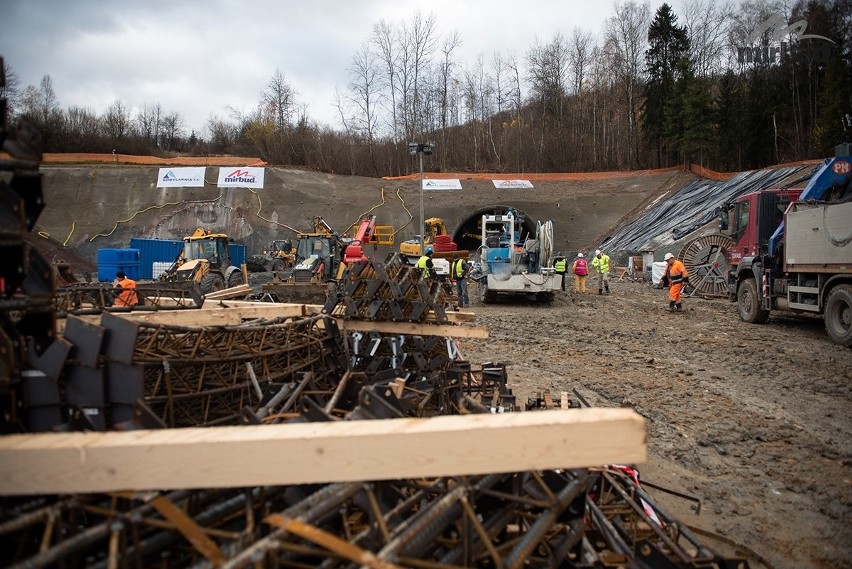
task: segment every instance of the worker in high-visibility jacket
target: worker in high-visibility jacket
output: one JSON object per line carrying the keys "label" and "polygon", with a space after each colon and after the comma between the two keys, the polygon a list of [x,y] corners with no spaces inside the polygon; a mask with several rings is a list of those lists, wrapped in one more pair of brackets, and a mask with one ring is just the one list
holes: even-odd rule
{"label": "worker in high-visibility jacket", "polygon": [[458,300],[458,307],[463,308],[469,305],[468,289],[467,284],[468,266],[465,259],[460,259],[458,253],[454,253],[451,270],[451,274],[456,283]]}
{"label": "worker in high-visibility jacket", "polygon": [[137,305],[139,303],[136,291],[136,282],[133,280],[128,278],[123,271],[118,271],[116,275],[116,285],[117,293],[114,304],[115,306],[124,307],[129,307]]}
{"label": "worker in high-visibility jacket", "polygon": [[568,265],[567,264],[567,260],[561,251],[556,254],[554,258],[553,266],[556,274],[561,276],[561,290],[564,291],[566,290],[566,284],[565,282]]}
{"label": "worker in high-visibility jacket", "polygon": [[663,284],[669,286],[669,311],[682,311],[682,292],[684,287],[688,281],[688,273],[684,264],[670,253],[666,253],[664,259],[667,264],[667,268],[663,277]]}
{"label": "worker in high-visibility jacket", "polygon": [[595,253],[595,256],[592,261],[592,267],[597,271],[598,289],[598,294],[602,295],[605,288],[607,294],[609,294],[609,283],[610,261],[610,257],[598,249]]}
{"label": "worker in high-visibility jacket", "polygon": [[435,274],[434,268],[432,260],[433,250],[431,247],[427,247],[423,255],[418,260],[417,267],[421,269],[421,276],[425,279],[433,278]]}

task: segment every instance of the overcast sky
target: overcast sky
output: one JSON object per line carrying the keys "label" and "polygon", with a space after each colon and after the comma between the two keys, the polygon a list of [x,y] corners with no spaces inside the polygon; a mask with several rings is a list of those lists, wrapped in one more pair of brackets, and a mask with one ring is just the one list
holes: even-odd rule
{"label": "overcast sky", "polygon": [[[186,118],[187,128],[206,135],[205,125],[212,114],[228,119],[227,106],[251,113],[276,69],[282,71],[313,119],[339,130],[334,107],[334,89],[344,91],[353,56],[381,19],[394,26],[411,20],[418,9],[424,17],[434,13],[441,38],[457,30],[463,42],[456,61],[471,67],[481,52],[489,59],[494,52],[515,53],[521,60],[537,38],[546,43],[559,31],[568,35],[576,25],[599,33],[606,18],[613,14],[613,0],[562,0],[492,1],[439,0],[420,2],[393,0],[302,0],[298,1],[178,0],[0,0],[0,53],[18,76],[20,89],[50,74],[61,107],[82,106],[100,113],[118,99],[135,110],[146,104],[160,103],[165,112],[178,112]],[[652,14],[663,0],[651,3]]]}

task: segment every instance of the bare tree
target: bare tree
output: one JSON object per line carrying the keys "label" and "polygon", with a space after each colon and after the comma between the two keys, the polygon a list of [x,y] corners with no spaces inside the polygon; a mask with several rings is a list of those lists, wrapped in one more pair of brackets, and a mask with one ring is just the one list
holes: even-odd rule
{"label": "bare tree", "polygon": [[454,57],[454,53],[462,42],[459,32],[455,31],[444,39],[441,48],[441,59],[438,65],[437,76],[439,127],[442,132],[442,137],[438,148],[441,165],[445,165],[450,152],[450,132],[448,127],[455,124],[454,120],[455,114],[454,110],[459,102],[455,101],[457,80],[454,71],[456,65]]}
{"label": "bare tree", "polygon": [[410,66],[405,72],[411,80],[409,85],[412,89],[412,98],[406,102],[410,105],[405,109],[409,116],[410,134],[415,137],[422,133],[425,121],[424,116],[424,110],[421,100],[421,90],[422,74],[426,73],[436,48],[436,20],[433,13],[424,18],[419,9],[408,24],[403,24],[403,49],[406,57],[404,63]]}
{"label": "bare tree", "polygon": [[573,94],[579,94],[583,88],[583,85],[587,70],[590,63],[591,51],[594,45],[593,34],[589,31],[578,27],[574,27],[569,40],[568,53],[568,59],[570,79]]}
{"label": "bare tree", "polygon": [[730,28],[733,22],[733,8],[729,2],[719,3],[714,0],[685,0],[683,10],[684,21],[690,40],[690,58],[693,63],[696,75],[700,77],[708,77],[718,72],[723,68],[728,39],[730,35]]}
{"label": "bare tree", "polygon": [[105,130],[105,135],[114,141],[123,140],[130,134],[131,126],[131,117],[129,108],[120,100],[115,100],[107,109],[102,118],[102,122]]}
{"label": "bare tree", "polygon": [[648,29],[651,19],[649,3],[638,4],[633,0],[618,1],[614,3],[615,15],[607,19],[605,26],[606,34],[606,45],[613,57],[613,62],[616,66],[615,71],[623,83],[626,98],[628,125],[628,149],[627,166],[633,168],[637,167],[639,150],[638,121],[638,106],[639,81],[643,72]]}
{"label": "bare tree", "polygon": [[394,141],[399,141],[399,122],[397,114],[397,92],[399,88],[399,82],[397,74],[399,67],[399,54],[395,48],[396,40],[396,34],[389,24],[382,20],[374,26],[370,42],[377,50],[384,74],[384,84],[388,90],[387,98],[390,102],[391,126]]}
{"label": "bare tree", "polygon": [[291,85],[287,82],[284,74],[277,68],[262,94],[262,102],[270,115],[274,118],[276,128],[283,130],[288,126],[292,118],[295,106],[295,92]]}
{"label": "bare tree", "polygon": [[94,111],[85,107],[70,106],[65,113],[65,130],[72,141],[80,145],[90,144],[100,136],[101,132],[101,122]]}
{"label": "bare tree", "polygon": [[220,117],[211,115],[208,120],[207,125],[207,130],[209,133],[209,145],[212,151],[218,153],[224,152],[235,143],[238,133],[238,126],[233,123],[226,122],[226,120]]}
{"label": "bare tree", "polygon": [[[381,98],[381,92],[382,80],[378,66],[378,62],[369,44],[364,42],[353,57],[351,66],[349,71],[350,79],[348,87],[351,94],[349,100],[354,104],[358,111],[354,119],[356,129],[367,142],[368,151],[374,172],[377,172],[377,166],[375,161],[374,146],[378,121],[377,109]],[[338,107],[341,111],[341,119],[348,130],[348,123],[340,103]]]}
{"label": "bare tree", "polygon": [[517,139],[515,143],[516,155],[516,165],[515,170],[518,172],[524,172],[524,165],[521,160],[523,145],[524,124],[522,112],[523,108],[522,88],[520,67],[516,55],[513,53],[507,57],[506,66],[509,73],[510,88],[509,86],[508,95],[512,106],[513,120],[513,124],[517,131]]}
{"label": "bare tree", "polygon": [[162,146],[167,150],[175,150],[179,139],[183,137],[185,126],[184,118],[178,112],[173,112],[164,116],[162,120],[161,137]]}
{"label": "bare tree", "polygon": [[162,113],[162,109],[159,103],[149,104],[144,105],[137,115],[136,120],[139,130],[142,135],[148,143],[156,145],[159,140],[159,132]]}

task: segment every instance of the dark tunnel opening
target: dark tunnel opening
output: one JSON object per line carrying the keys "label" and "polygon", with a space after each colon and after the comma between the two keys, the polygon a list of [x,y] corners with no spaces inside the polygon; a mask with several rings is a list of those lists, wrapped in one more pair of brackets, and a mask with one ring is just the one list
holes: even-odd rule
{"label": "dark tunnel opening", "polygon": [[481,224],[483,215],[495,215],[504,213],[509,209],[513,209],[518,215],[523,217],[521,236],[521,242],[529,237],[535,237],[536,229],[536,221],[520,210],[511,206],[495,205],[479,209],[465,216],[457,228],[453,231],[452,238],[460,250],[475,252],[481,245]]}

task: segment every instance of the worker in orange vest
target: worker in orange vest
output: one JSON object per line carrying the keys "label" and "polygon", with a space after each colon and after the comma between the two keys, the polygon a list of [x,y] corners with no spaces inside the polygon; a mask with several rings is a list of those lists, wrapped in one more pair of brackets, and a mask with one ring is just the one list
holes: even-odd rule
{"label": "worker in orange vest", "polygon": [[681,294],[685,285],[688,281],[688,273],[683,263],[670,253],[666,253],[664,259],[667,264],[667,268],[663,277],[663,284],[669,286],[669,311],[682,311],[682,299]]}
{"label": "worker in orange vest", "polygon": [[138,304],[138,296],[135,290],[136,288],[136,282],[133,280],[128,278],[123,271],[118,271],[116,275],[116,286],[119,292],[118,293],[115,300],[115,306],[124,307],[130,307]]}

